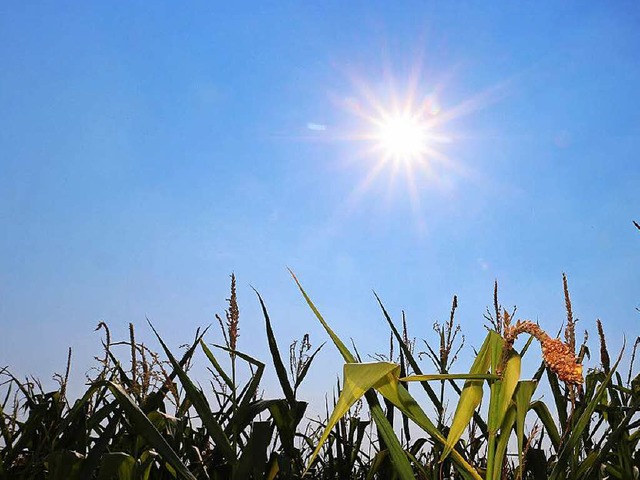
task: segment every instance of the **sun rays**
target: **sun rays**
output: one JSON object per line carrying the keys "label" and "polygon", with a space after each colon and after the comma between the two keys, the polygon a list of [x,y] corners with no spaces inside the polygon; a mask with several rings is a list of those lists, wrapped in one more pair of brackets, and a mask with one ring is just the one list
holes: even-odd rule
{"label": "sun rays", "polygon": [[385,82],[373,84],[353,75],[348,76],[353,89],[352,95],[339,102],[339,107],[358,123],[342,134],[340,138],[358,145],[348,163],[362,171],[362,176],[349,195],[345,207],[350,212],[372,191],[386,190],[381,195],[388,202],[408,201],[419,227],[424,222],[422,202],[434,192],[452,194],[458,180],[466,175],[470,168],[451,156],[450,147],[462,134],[457,129],[458,120],[484,107],[494,100],[501,87],[488,90],[445,107],[440,103],[445,96],[446,84],[434,82],[430,85],[428,79],[423,77],[418,64],[403,81],[387,70],[383,76]]}
{"label": "sun rays", "polygon": [[352,210],[371,189],[382,186],[387,192],[383,195],[388,203],[399,197],[408,199],[416,219],[420,224],[421,199],[427,188],[437,189],[443,186],[437,184],[438,176],[452,167],[453,162],[444,151],[443,146],[450,141],[450,136],[442,128],[439,117],[442,113],[434,89],[425,92],[420,89],[418,76],[412,76],[401,93],[393,84],[377,90],[361,81],[353,81],[357,94],[342,105],[348,113],[357,117],[360,125],[347,139],[360,145],[354,156],[363,169],[364,175],[348,196],[347,207]]}

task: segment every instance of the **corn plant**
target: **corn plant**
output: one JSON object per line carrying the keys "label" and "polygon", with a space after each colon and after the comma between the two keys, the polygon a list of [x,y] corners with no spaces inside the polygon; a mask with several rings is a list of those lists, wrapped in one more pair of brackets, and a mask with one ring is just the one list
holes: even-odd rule
{"label": "corn plant", "polygon": [[[61,388],[46,393],[38,381],[20,381],[4,369],[0,370],[0,385],[5,390],[4,400],[0,405],[0,479],[169,479],[236,479],[295,478],[300,476],[305,455],[293,446],[307,404],[295,399],[295,392],[303,381],[319,349],[301,358],[293,387],[283,381],[285,398],[263,399],[258,392],[266,364],[237,349],[239,312],[235,291],[235,276],[232,285],[223,333],[225,345],[210,345],[205,342],[206,330],[197,332],[193,341],[181,356],[174,355],[150,322],[166,360],[136,341],[133,326],[129,330],[129,342],[113,342],[107,324],[101,323],[97,329],[105,331],[104,356],[98,357],[99,367],[92,370],[88,388],[82,397],[70,405],[65,396],[70,360],[64,375],[57,376]],[[191,378],[189,370],[196,352],[202,352],[213,376],[209,393]],[[279,373],[282,365],[266,308],[265,319],[273,360]],[[129,353],[128,366],[119,360],[116,350],[125,347]],[[247,364],[249,377],[240,381],[238,363]],[[224,368],[221,354],[230,356],[231,370]]]}
{"label": "corn plant", "polygon": [[[290,344],[286,360],[265,303],[258,293],[270,358],[266,363],[240,349],[240,316],[234,275],[224,315],[218,317],[223,341],[209,342],[209,329],[197,330],[193,339],[180,353],[171,350],[149,321],[161,350],[157,352],[138,341],[132,324],[126,341],[113,341],[108,326],[101,321],[97,329],[104,335],[103,351],[87,378],[87,388],[79,399],[70,402],[67,389],[72,356],[69,350],[64,373],[55,376],[57,388],[48,392],[36,378],[20,379],[0,367],[0,480],[43,479],[225,479],[402,480],[471,479],[637,480],[640,466],[640,376],[633,370],[640,337],[633,342],[628,369],[621,367],[622,354],[610,356],[603,325],[598,320],[599,364],[594,368],[586,368],[591,356],[587,337],[578,347],[567,279],[563,277],[567,317],[563,340],[549,335],[536,323],[520,320],[499,306],[495,284],[493,312],[487,315],[489,330],[468,371],[454,374],[455,360],[463,344],[460,326],[455,323],[456,296],[447,322],[436,325],[437,343],[434,348],[426,341],[424,354],[433,362],[433,372],[422,366],[404,314],[399,328],[376,295],[384,320],[390,329],[390,354],[364,363],[354,343],[350,349],[334,332],[295,277],[300,292],[344,360],[343,376],[331,401],[327,401],[325,418],[306,419],[308,404],[300,398],[300,388],[323,346],[313,349],[308,334]],[[265,397],[260,386],[267,368],[274,369],[281,393]],[[540,366],[531,380],[521,377],[521,363],[541,354]],[[202,387],[190,370],[195,361],[205,361],[211,375]],[[547,400],[539,396],[539,385],[546,381],[552,396]],[[428,401],[422,405],[415,397],[418,387]],[[449,401],[456,407],[448,413]]]}
{"label": "corn plant", "polygon": [[[633,396],[633,390],[612,383],[612,378],[618,367],[622,354],[602,372],[590,372],[584,383],[582,362],[585,350],[581,349],[580,355],[575,354],[575,324],[573,320],[566,278],[563,277],[568,318],[564,342],[550,336],[530,320],[512,323],[511,314],[496,307],[496,313],[502,313],[478,351],[470,371],[463,374],[442,373],[428,374],[401,375],[401,365],[386,361],[359,363],[325,320],[294,276],[302,295],[346,361],[343,373],[344,387],[310,461],[314,461],[333,428],[357,400],[375,391],[421,428],[442,451],[438,463],[450,458],[459,478],[494,480],[504,478],[508,469],[506,458],[509,441],[514,431],[518,447],[518,466],[511,475],[521,479],[537,470],[537,479],[545,475],[554,479],[579,478],[596,478],[594,470],[611,473],[616,478],[631,478],[638,470],[636,450],[638,438],[637,423],[631,423],[637,411],[637,398]],[[424,382],[464,380],[452,421],[444,433],[441,425],[436,426],[406,388],[407,382],[421,382],[433,400],[433,389]],[[556,402],[566,406],[569,398],[572,410],[563,429],[564,435],[560,436],[554,420],[544,403],[531,401],[540,378],[525,380],[520,378],[522,358],[535,338],[542,349],[543,369],[548,373]],[[583,439],[591,435],[588,427],[594,414],[602,405],[607,392],[617,403],[614,409],[617,415],[610,414],[605,418],[612,418],[608,433],[626,437],[627,443],[619,455],[619,466],[603,463],[613,444],[608,441],[598,453],[590,453]],[[525,420],[529,410],[535,410],[552,440],[556,453],[555,458],[542,469],[527,471],[525,456],[532,446],[525,434]],[[486,389],[490,395],[484,423],[486,427],[486,461],[481,465],[471,465],[462,437],[477,414]],[[400,442],[387,435],[384,439],[399,478],[429,478],[429,473],[416,459],[414,454],[396,447]],[[380,302],[386,318],[415,372],[420,371],[406,342],[402,339],[386,311]],[[515,339],[523,334],[530,336],[521,352],[514,348]],[[387,418],[373,416],[376,423],[384,428]],[[560,392],[558,380],[565,384],[566,392]],[[445,333],[441,330],[441,342],[446,343]],[[629,427],[637,429],[631,434]],[[367,398],[371,406],[376,404]],[[618,408],[624,402],[624,409]]]}

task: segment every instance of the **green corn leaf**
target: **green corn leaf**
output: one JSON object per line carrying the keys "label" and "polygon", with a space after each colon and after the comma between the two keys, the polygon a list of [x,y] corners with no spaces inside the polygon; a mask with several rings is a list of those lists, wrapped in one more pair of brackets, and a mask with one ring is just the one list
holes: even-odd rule
{"label": "green corn leaf", "polygon": [[[400,478],[412,478],[411,467],[395,433],[385,416],[373,392],[369,391],[365,393],[372,417],[378,427],[381,437],[389,449],[392,460]],[[391,382],[376,387],[385,397],[400,408],[409,417],[429,433],[435,439],[441,443],[446,443],[444,438],[404,387],[397,385],[398,375],[395,375],[395,385]],[[290,271],[306,301],[331,338],[347,363],[355,363],[355,358],[340,339],[330,328],[304,290],[294,274]],[[452,457],[464,479],[469,478],[480,479],[480,477],[472,466],[468,464],[458,452],[452,451]]]}
{"label": "green corn leaf", "polygon": [[268,468],[267,473],[265,476],[265,480],[275,480],[275,479],[279,472],[279,468],[278,457],[274,455],[272,459],[270,460]]}
{"label": "green corn leaf", "polygon": [[[7,425],[3,419],[0,423],[0,433],[5,446],[5,450],[9,450],[11,449],[13,437]],[[6,415],[9,419],[9,415],[5,414],[2,403],[0,403],[0,418],[4,419]],[[11,385],[9,385],[7,396],[8,398],[11,392]],[[1,468],[2,468],[0,463],[0,474],[2,472]],[[0,462],[3,460],[0,457]]]}
{"label": "green corn leaf", "polygon": [[412,453],[407,451],[406,453],[409,458],[413,463],[413,464],[418,472],[419,475],[416,476],[416,478],[428,478],[428,472],[424,466],[422,464]]}
{"label": "green corn leaf", "polygon": [[[631,451],[638,448],[634,446],[634,437],[629,435],[629,431],[628,426],[640,410],[640,397],[636,397],[633,402],[629,405],[626,415],[613,431],[608,434],[606,443],[597,453],[597,460],[590,466],[581,463],[581,469],[584,469],[584,477],[589,479],[593,466],[602,464],[611,449],[620,442],[622,442],[631,447]],[[640,430],[636,430],[635,435],[636,441],[639,434]],[[622,452],[620,448],[617,453],[620,456]]]}
{"label": "green corn leaf", "polygon": [[1,371],[11,379],[24,396],[25,401],[27,406],[31,409],[35,407],[37,403],[36,399],[34,397],[28,388],[26,388],[24,384],[17,379],[14,375],[9,372],[4,367]]}
{"label": "green corn leaf", "polygon": [[[412,353],[404,342],[403,338],[391,319],[389,315],[377,294],[373,292],[382,310],[383,314],[402,350],[409,364],[417,376],[423,374]],[[428,383],[428,379],[420,383],[438,412],[443,412],[443,407],[438,397]],[[487,425],[480,415],[475,410],[473,414],[476,423],[485,436],[487,433]],[[448,379],[451,385],[458,395],[462,394],[460,389],[453,379]],[[427,348],[432,349],[427,343]]]}
{"label": "green corn leaf", "polygon": [[122,367],[119,361],[110,350],[107,350],[107,353],[114,365],[116,370],[120,377],[119,383],[125,385],[128,391],[132,391],[133,389],[132,381]]}
{"label": "green corn leaf", "polygon": [[[62,437],[62,445],[66,445],[65,437],[70,428],[71,425],[86,418],[86,409],[89,402],[96,392],[96,388],[90,387],[84,394],[82,398],[77,400],[76,401],[70,411],[63,417],[57,430],[56,437]],[[1,414],[1,407],[0,412]]]}
{"label": "green corn leaf", "polygon": [[380,471],[385,459],[389,456],[389,451],[385,449],[386,450],[379,451],[374,457],[366,477],[366,480],[373,480],[378,472]]}
{"label": "green corn leaf", "polygon": [[136,480],[135,474],[136,460],[129,454],[122,452],[114,452],[112,453],[108,453],[103,456],[100,472],[97,480],[109,480],[115,476],[120,480]]}
{"label": "green corn leaf", "polygon": [[97,469],[108,446],[113,440],[114,435],[121,418],[121,414],[117,407],[116,402],[112,402],[102,410],[113,411],[113,416],[110,418],[106,428],[100,430],[99,437],[88,454],[86,459],[83,463],[78,476],[80,479],[91,478]]}
{"label": "green corn leaf", "polygon": [[590,475],[595,465],[597,465],[596,461],[598,457],[598,452],[592,451],[587,454],[587,456],[580,462],[580,466],[576,472],[576,478],[592,478]]}
{"label": "green corn leaf", "polygon": [[541,421],[556,452],[559,450],[560,446],[561,437],[556,424],[556,421],[552,415],[548,407],[544,402],[538,400],[531,403],[530,409],[535,411],[538,417]]}
{"label": "green corn leaf", "polygon": [[237,425],[238,431],[242,431],[262,412],[269,409],[272,404],[282,400],[258,400],[244,405],[239,406],[235,413],[233,420]]}
{"label": "green corn leaf", "polygon": [[529,335],[529,336],[524,346],[520,352],[520,356],[523,357],[530,347],[533,342],[534,338],[533,336]]}
{"label": "green corn leaf", "polygon": [[546,373],[553,396],[560,425],[561,425],[563,430],[568,423],[567,404],[567,396],[562,392],[558,378],[556,374],[550,370],[549,366],[545,366]]}
{"label": "green corn leaf", "polygon": [[216,347],[226,351],[235,355],[239,358],[254,366],[256,369],[250,381],[238,396],[237,399],[239,402],[238,408],[244,407],[253,401],[263,375],[265,367],[265,364],[250,356],[242,352],[236,350],[232,350],[225,346],[215,345]]}
{"label": "green corn leaf", "polygon": [[329,335],[335,346],[336,346],[346,362],[351,363],[356,363],[357,360],[337,335],[331,329],[305,291],[293,272],[289,268],[289,271],[308,305],[316,317],[318,319]]}
{"label": "green corn leaf", "polygon": [[504,358],[504,348],[505,344],[504,340],[501,335],[491,331],[489,335],[492,337],[491,348],[491,372],[496,374],[499,364],[500,366]]}
{"label": "green corn leaf", "polygon": [[340,395],[323,433],[318,441],[318,444],[309,461],[309,465],[312,464],[336,423],[346,414],[353,404],[363,396],[370,389],[382,385],[383,382],[389,381],[386,377],[400,367],[392,363],[384,362],[377,362],[373,363],[348,363],[343,366],[343,378],[344,384]]}
{"label": "green corn leaf", "polygon": [[254,289],[255,292],[258,297],[262,310],[265,321],[268,343],[274,366],[281,386],[286,399],[292,406],[295,402],[295,395],[288,378],[287,371],[285,367],[280,354],[267,309],[262,298],[258,292]]}
{"label": "green corn leaf", "polygon": [[358,418],[350,418],[350,444],[352,447],[352,454],[350,459],[350,463],[353,467],[360,454],[360,450],[364,437],[366,433],[366,430],[370,423],[369,421],[363,421]]}
{"label": "green corn leaf", "polygon": [[[312,456],[310,462],[314,460],[335,425],[348,411],[350,407],[370,389],[376,389],[390,402],[442,444],[445,444],[445,439],[440,433],[410,394],[399,382],[400,366],[389,362],[377,362],[373,363],[349,363],[344,365],[343,388],[332,414]],[[458,452],[454,451],[452,456],[462,475],[466,478],[480,478],[475,470],[461,456]]]}
{"label": "green corn leaf", "polygon": [[[138,464],[137,472],[137,476],[136,480],[148,480],[155,460],[158,456],[157,453],[152,450],[145,450],[141,455]],[[202,480],[209,480],[209,476],[205,474],[205,478]]]}
{"label": "green corn leaf", "polygon": [[235,453],[230,443],[221,426],[216,419],[204,395],[200,389],[195,386],[184,370],[176,360],[153,326],[150,324],[152,329],[159,341],[173,368],[181,382],[188,398],[198,413],[203,424],[224,456],[231,464],[237,460]]}
{"label": "green corn leaf", "polygon": [[[367,392],[365,395],[371,415],[377,426],[383,440],[389,449],[392,460],[400,479],[405,480],[412,480],[414,477],[411,466],[393,429],[387,420],[380,406],[377,398],[373,392]],[[356,359],[336,334],[332,330],[322,316],[302,287],[292,271],[289,270],[301,293],[314,314],[323,326],[347,363],[355,363]]]}
{"label": "green corn leaf", "polygon": [[296,380],[294,387],[294,392],[302,383],[308,372],[312,362],[316,356],[324,346],[326,342],[324,342],[310,355],[304,364],[301,370],[299,375]]}
{"label": "green corn leaf", "polygon": [[409,450],[413,455],[418,455],[418,453],[427,442],[427,438],[418,438],[411,446]]}
{"label": "green corn leaf", "polygon": [[512,398],[520,377],[521,365],[521,358],[519,354],[512,350],[509,354],[504,367],[496,400],[497,404],[494,416],[489,418],[489,429],[494,432],[502,424],[507,411],[512,401]]}
{"label": "green corn leaf", "polygon": [[618,467],[611,464],[606,464],[605,471],[607,477],[612,478],[618,480],[637,480],[638,476],[632,470],[629,474],[625,475],[625,472]]}
{"label": "green corn leaf", "polygon": [[73,451],[63,450],[53,452],[46,457],[45,464],[47,465],[48,471],[47,479],[54,480],[60,480],[79,479],[78,474],[85,456]]}
{"label": "green corn leaf", "polygon": [[249,478],[260,479],[264,477],[265,466],[267,465],[267,450],[271,441],[272,431],[271,422],[265,421],[253,422],[248,442],[244,448],[239,460],[237,469],[234,474],[234,478],[240,480],[244,480]]}
{"label": "green corn leaf", "polygon": [[[175,379],[177,372],[175,369],[170,372],[166,382],[164,382],[161,388],[154,392],[145,399],[142,409],[147,412],[162,408],[162,403],[170,388],[169,385]],[[182,369],[192,357],[201,341],[208,330],[208,326],[201,334],[199,329],[197,329],[194,341],[178,362],[178,364]],[[148,324],[153,328],[151,322],[147,319]]]}
{"label": "green corn leaf", "polygon": [[280,441],[285,452],[290,458],[294,458],[296,455],[294,444],[294,440],[296,433],[297,426],[303,417],[307,407],[307,403],[299,401],[292,408],[284,398],[280,400],[274,400],[269,402],[268,408],[280,436]]}
{"label": "green corn leaf", "polygon": [[523,470],[524,461],[523,457],[524,445],[524,432],[526,415],[529,409],[531,400],[537,386],[537,382],[531,380],[519,381],[515,391],[514,396],[516,411],[516,432],[518,444],[519,465],[520,473],[520,478],[523,478],[524,473]]}
{"label": "green corn leaf", "polygon": [[12,463],[16,456],[18,456],[23,450],[28,448],[32,438],[36,438],[36,432],[46,421],[45,411],[42,410],[43,407],[34,402],[33,406],[30,407],[29,416],[25,422],[21,426],[18,439],[11,449],[4,454],[4,461],[9,465]]}
{"label": "green corn leaf", "polygon": [[[87,419],[87,431],[91,431],[99,429],[104,420],[108,419],[112,415],[114,408],[113,404],[106,397],[102,399],[101,404],[105,406],[93,411],[92,415]],[[109,392],[109,388],[105,388],[101,390]],[[99,405],[98,403],[94,402],[95,405]],[[99,392],[100,394],[103,392]]]}
{"label": "green corn leaf", "polygon": [[550,480],[555,480],[559,478],[566,467],[567,459],[569,455],[575,448],[578,444],[585,429],[589,422],[594,411],[607,391],[608,385],[622,358],[625,346],[623,346],[617,360],[598,388],[594,395],[584,409],[577,422],[571,429],[567,441],[563,443],[562,449],[559,453],[556,464],[551,473]]}
{"label": "green corn leaf", "polygon": [[204,341],[205,340],[200,339],[200,345],[203,351],[217,373],[229,389],[233,390],[234,386],[232,379],[228,376],[212,352],[208,347]]}
{"label": "green corn leaf", "polygon": [[[399,408],[403,414],[404,414],[424,430],[437,442],[446,447],[446,440],[444,437],[404,386],[399,381],[400,366],[396,365],[396,369],[391,372],[387,377],[387,381],[380,382],[375,387],[385,398]],[[478,480],[481,478],[476,471],[464,458],[459,452],[454,449],[450,453],[453,461],[462,477],[466,479],[471,478]]]}
{"label": "green corn leaf", "polygon": [[129,460],[121,464],[118,470],[118,480],[137,480],[139,479],[137,468],[138,464],[135,460],[132,464]]}
{"label": "green corn leaf", "polygon": [[[503,418],[503,422],[500,428],[500,434],[496,443],[495,456],[493,460],[494,467],[492,474],[492,480],[501,480],[502,467],[506,453],[511,432],[511,431],[516,420],[516,406],[512,402]],[[490,480],[488,476],[486,480]]]}
{"label": "green corn leaf", "polygon": [[135,429],[136,433],[143,437],[152,447],[156,449],[163,459],[168,463],[184,478],[190,480],[196,480],[175,452],[132,398],[126,392],[123,387],[113,382],[104,380],[96,382],[95,385],[99,387],[104,386],[108,387],[120,405],[128,420],[132,424]]}
{"label": "green corn leaf", "polygon": [[157,430],[163,432],[168,429],[170,430],[175,429],[179,421],[178,418],[172,416],[163,412],[159,411],[154,411],[147,414],[149,419]]}
{"label": "green corn leaf", "polygon": [[[444,460],[452,451],[455,445],[469,424],[475,410],[481,402],[483,394],[483,380],[467,380],[460,396],[453,419],[440,460]],[[494,349],[492,346],[503,339],[495,332],[490,331],[482,345],[473,363],[469,373],[472,374],[486,374],[491,364],[491,354]]]}
{"label": "green corn leaf", "polygon": [[522,478],[523,473],[522,469],[523,463],[522,453],[524,449],[523,441],[524,437],[524,426],[526,413],[529,407],[529,403],[536,387],[536,381],[519,381],[511,402],[503,418],[503,421],[500,427],[500,434],[496,443],[496,447],[493,462],[493,469],[491,473],[493,480],[500,480],[502,477],[502,468],[513,426],[516,425],[520,465],[520,478]]}
{"label": "green corn leaf", "polygon": [[[419,375],[422,374],[421,369],[407,345],[406,346],[402,336],[396,327],[378,295],[374,291],[374,295],[380,307],[387,322],[400,346],[401,349],[414,372]],[[438,397],[430,385],[426,382],[421,384],[423,388],[436,408],[438,412],[443,412],[443,407]]]}
{"label": "green corn leaf", "polygon": [[[395,467],[400,478],[414,478],[411,467],[396,435],[384,414],[374,393],[367,390],[365,397],[369,405],[370,412],[379,430],[381,436],[388,448]],[[414,399],[402,385],[398,385],[399,366],[397,366],[397,373],[394,382],[387,382],[390,388],[384,389],[385,385],[377,385],[376,388],[389,400],[401,409],[410,418],[425,430],[438,442],[445,444],[445,439]],[[291,270],[289,270],[307,303],[323,326],[347,363],[357,363],[355,358],[340,339],[331,329],[302,287]],[[453,449],[452,457],[463,477],[480,480],[480,477],[472,466],[468,464],[458,452]],[[488,370],[488,358],[484,374]],[[498,334],[494,334],[501,340]]]}

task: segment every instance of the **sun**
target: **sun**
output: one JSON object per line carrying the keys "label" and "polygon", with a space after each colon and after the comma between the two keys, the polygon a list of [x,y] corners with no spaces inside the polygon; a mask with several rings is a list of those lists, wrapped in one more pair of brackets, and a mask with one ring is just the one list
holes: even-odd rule
{"label": "sun", "polygon": [[421,192],[437,183],[439,177],[452,166],[452,160],[448,158],[443,149],[444,145],[451,142],[451,135],[442,128],[447,121],[449,112],[441,109],[437,89],[421,87],[416,77],[411,77],[404,89],[387,88],[375,89],[362,82],[355,81],[357,94],[344,104],[346,110],[360,120],[356,130],[348,139],[359,142],[363,148],[355,155],[357,159],[363,160],[363,168],[369,171],[361,183],[355,188],[353,196],[359,196],[380,180],[386,180],[389,191],[395,188],[397,177],[405,177],[403,190],[408,194],[413,204],[417,205]]}
{"label": "sun", "polygon": [[388,201],[398,194],[408,198],[415,213],[421,211],[420,200],[428,191],[442,188],[444,184],[439,179],[453,167],[454,162],[445,154],[443,147],[451,141],[451,135],[443,130],[442,115],[447,113],[441,110],[437,96],[433,91],[420,92],[415,88],[409,88],[402,95],[395,92],[387,96],[376,93],[363,86],[360,90],[361,97],[351,102],[347,109],[360,120],[359,132],[350,138],[359,142],[363,146],[355,158],[362,161],[361,166],[367,172],[349,196],[348,204],[354,204],[370,189],[378,190],[375,184],[386,183],[386,197]]}
{"label": "sun", "polygon": [[[349,85],[347,91],[332,95],[334,102],[346,115],[329,134],[323,130],[325,139],[351,143],[347,154],[339,159],[340,165],[353,171],[357,179],[341,205],[341,214],[347,215],[365,203],[386,212],[409,205],[418,227],[422,228],[427,214],[440,198],[454,198],[463,183],[483,177],[472,164],[457,156],[466,149],[459,144],[470,138],[477,138],[477,134],[468,131],[469,124],[460,120],[500,99],[504,95],[509,82],[503,82],[459,100],[453,98],[448,84],[456,79],[453,72],[424,72],[420,54],[409,69],[394,71],[388,64],[372,77],[363,77],[353,71],[345,71]],[[369,196],[368,202],[363,202],[365,196]]]}
{"label": "sun", "polygon": [[429,146],[429,127],[427,123],[417,115],[412,115],[408,113],[401,114],[387,115],[375,122],[377,128],[374,134],[374,139],[377,143],[377,149],[381,150],[385,156],[393,160],[410,162],[418,160],[426,154]]}

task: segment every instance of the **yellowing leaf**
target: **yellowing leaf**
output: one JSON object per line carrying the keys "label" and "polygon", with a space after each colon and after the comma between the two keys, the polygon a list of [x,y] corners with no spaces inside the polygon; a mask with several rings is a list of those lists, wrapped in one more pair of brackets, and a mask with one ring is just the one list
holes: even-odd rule
{"label": "yellowing leaf", "polygon": [[[387,362],[377,362],[375,363],[367,363],[345,364],[344,369],[343,389],[327,425],[311,458],[309,465],[313,462],[334,426],[348,411],[351,406],[371,388],[375,389],[404,413],[408,417],[432,436],[435,440],[444,445],[446,440],[416,401],[399,381],[400,367],[395,364]],[[452,459],[464,478],[482,480],[475,470],[456,450],[452,454]]]}
{"label": "yellowing leaf", "polygon": [[374,363],[348,363],[344,365],[343,372],[344,384],[336,405],[315,450],[312,455],[308,465],[307,470],[314,460],[336,423],[346,414],[353,404],[365,394],[369,389],[380,386],[386,382],[393,382],[394,376],[387,378],[395,369],[397,371],[394,378],[398,378],[400,366],[387,362],[376,362]]}

